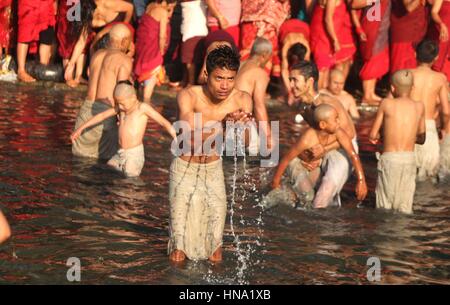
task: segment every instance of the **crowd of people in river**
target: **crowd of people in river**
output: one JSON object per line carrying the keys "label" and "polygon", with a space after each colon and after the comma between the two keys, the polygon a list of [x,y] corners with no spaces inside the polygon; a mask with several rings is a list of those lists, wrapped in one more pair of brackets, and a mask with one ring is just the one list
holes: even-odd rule
{"label": "crowd of people in river", "polygon": [[[450,135],[448,94],[450,1],[396,0],[291,0],[133,0],[18,0],[16,9],[11,1],[0,1],[0,42],[7,53],[11,50],[12,36],[16,40],[17,78],[24,83],[37,81],[27,70],[26,63],[29,53],[37,52],[43,69],[60,57],[64,67],[64,79],[69,86],[76,87],[87,78],[87,94],[79,110],[71,139],[73,155],[104,160],[127,177],[139,176],[145,163],[143,139],[148,119],[156,120],[176,141],[178,130],[151,106],[154,87],[165,82],[177,90],[178,119],[193,130],[192,143],[196,129],[196,115],[200,114],[204,123],[200,128],[204,140],[212,135],[223,135],[224,123],[248,124],[271,121],[266,106],[266,93],[270,80],[278,78],[283,85],[287,104],[297,108],[307,125],[297,142],[284,154],[276,169],[266,201],[277,200],[279,192],[292,194],[294,205],[322,208],[341,205],[339,193],[354,171],[356,178],[355,196],[361,201],[367,196],[367,188],[364,170],[358,155],[357,134],[353,120],[360,118],[355,100],[344,88],[352,63],[359,58],[363,64],[359,74],[363,89],[362,102],[379,107],[370,135],[370,143],[383,143],[382,154],[378,156],[378,174],[376,190],[376,207],[412,214],[416,181],[447,177],[450,172]],[[199,152],[191,150],[173,158],[169,176],[170,232],[168,251],[171,260],[201,259],[222,260],[222,239],[227,209],[225,185],[220,148],[207,153]],[[383,98],[375,93],[376,83],[388,72],[391,78],[390,94]],[[279,145],[268,124],[262,124],[257,137],[265,139],[269,149]],[[219,128],[207,128],[206,122],[220,122]],[[10,228],[0,214],[0,227]],[[247,133],[244,137],[248,146],[253,139]],[[17,28],[12,20],[17,16]]]}

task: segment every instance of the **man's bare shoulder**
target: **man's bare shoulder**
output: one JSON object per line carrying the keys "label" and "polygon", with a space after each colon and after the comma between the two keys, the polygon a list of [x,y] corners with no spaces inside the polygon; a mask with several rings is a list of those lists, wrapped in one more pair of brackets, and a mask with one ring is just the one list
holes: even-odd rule
{"label": "man's bare shoulder", "polygon": [[330,104],[330,105],[335,107],[336,108],[343,109],[343,107],[341,103],[338,98],[335,97],[326,93],[320,95],[320,99],[323,103]]}
{"label": "man's bare shoulder", "polygon": [[318,140],[317,132],[318,131],[311,127],[307,127],[298,139],[297,144],[306,144],[304,143],[312,144],[312,145],[316,144]]}
{"label": "man's bare shoulder", "polygon": [[199,86],[192,86],[185,88],[180,91],[179,92],[177,95],[177,99],[180,100],[180,99],[187,100],[193,100],[197,97],[198,93],[198,89],[197,91],[195,87],[201,87]]}

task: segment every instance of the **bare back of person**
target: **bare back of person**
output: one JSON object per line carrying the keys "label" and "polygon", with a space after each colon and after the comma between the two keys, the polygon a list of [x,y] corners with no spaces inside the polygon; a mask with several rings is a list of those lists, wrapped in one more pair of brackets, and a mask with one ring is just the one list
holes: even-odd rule
{"label": "bare back of person", "polygon": [[114,103],[113,92],[116,85],[118,81],[123,80],[128,80],[131,74],[132,66],[132,59],[128,56],[122,52],[118,50],[108,50],[102,62],[99,74],[97,85],[96,100],[104,101],[110,104],[114,107]]}
{"label": "bare back of person", "polygon": [[423,111],[423,105],[409,98],[403,97],[404,98],[386,99],[382,101],[383,112],[384,114],[383,134],[384,152],[399,152],[414,151],[418,129]]}
{"label": "bare back of person", "polygon": [[97,51],[92,58],[89,67],[89,78],[87,94],[87,99],[91,101],[95,101],[97,96],[97,91],[100,74],[101,69],[103,61],[107,53],[107,50],[102,49],[102,50]]}
{"label": "bare back of person", "polygon": [[427,67],[419,67],[412,70],[414,78],[414,86],[411,93],[411,98],[416,101],[420,101],[424,103],[425,109],[425,120],[433,120],[436,112],[437,106],[440,104],[439,95],[443,89],[444,90],[447,85],[447,81],[446,76],[442,73],[436,72]]}
{"label": "bare back of person", "polygon": [[148,120],[148,117],[145,113],[143,108],[148,105],[141,103],[137,103],[135,110],[128,114],[122,112],[120,113],[119,136],[119,144],[122,149],[130,149],[138,146],[142,144]]}
{"label": "bare back of person", "polygon": [[252,96],[255,89],[256,79],[261,76],[261,69],[264,74],[264,70],[259,67],[255,64],[250,61],[246,61],[241,67],[236,77],[236,89],[246,92]]}
{"label": "bare back of person", "polygon": [[[188,107],[190,111],[180,115],[180,119],[189,122],[192,131],[194,128],[194,114],[200,113],[202,121],[202,128],[205,127],[205,124],[212,121],[221,123],[227,115],[241,109],[250,113],[252,109],[250,96],[245,92],[234,89],[228,97],[218,104],[213,104],[205,93],[207,87],[199,86],[193,86],[180,91],[180,98],[178,99],[179,107],[181,102],[189,103]],[[203,154],[200,156],[183,155],[179,158],[189,162],[202,163],[209,163],[219,159],[220,155],[212,151],[210,154]],[[213,132],[209,133],[202,132],[202,144],[209,137],[220,132],[215,129]],[[191,142],[193,145],[194,139],[192,136]]]}
{"label": "bare back of person", "polygon": [[340,126],[347,134],[350,138],[350,139],[354,139],[356,136],[356,130],[353,122],[349,114],[339,100],[332,96],[327,94],[320,94],[319,99],[318,97],[319,102],[318,104],[324,103],[332,106],[337,110]]}

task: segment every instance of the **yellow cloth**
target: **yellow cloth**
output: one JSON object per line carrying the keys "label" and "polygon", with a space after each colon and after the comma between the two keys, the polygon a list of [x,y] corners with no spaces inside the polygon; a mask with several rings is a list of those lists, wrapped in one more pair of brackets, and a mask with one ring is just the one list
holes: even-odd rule
{"label": "yellow cloth", "polygon": [[[75,156],[84,157],[96,158],[108,160],[117,152],[119,147],[118,142],[118,134],[117,117],[111,117],[96,125],[86,129],[72,145],[72,152]],[[111,108],[111,106],[101,102],[95,102],[87,100],[83,102],[76,119],[75,130],[94,116]]]}
{"label": "yellow cloth", "polygon": [[174,249],[183,251],[189,259],[194,260],[208,259],[222,244],[222,239],[226,216],[227,206],[222,160],[218,160],[207,164],[202,164],[185,161],[179,158],[173,160],[170,169],[170,184],[169,189],[170,211],[170,238],[168,246],[168,251],[169,255]]}

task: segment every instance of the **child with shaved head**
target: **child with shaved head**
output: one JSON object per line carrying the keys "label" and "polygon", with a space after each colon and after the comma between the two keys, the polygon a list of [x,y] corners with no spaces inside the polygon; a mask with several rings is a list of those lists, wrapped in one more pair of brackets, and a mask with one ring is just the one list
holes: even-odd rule
{"label": "child with shaved head", "polygon": [[131,84],[121,83],[116,86],[114,91],[115,107],[100,113],[93,117],[78,128],[71,136],[72,143],[80,136],[85,129],[98,124],[108,118],[119,114],[119,140],[120,150],[107,163],[117,170],[122,172],[127,177],[135,177],[140,175],[145,161],[143,144],[142,143],[147,124],[148,118],[152,119],[165,128],[172,137],[176,138],[175,130],[172,125],[151,106],[145,103],[140,103],[136,96],[135,88]]}
{"label": "child with shaved head", "polygon": [[377,144],[380,138],[379,130],[383,126],[383,152],[378,161],[378,176],[376,190],[376,208],[390,209],[409,214],[413,211],[412,207],[414,194],[416,185],[416,163],[414,150],[416,143],[422,145],[425,141],[425,111],[423,102],[417,102],[409,98],[414,82],[414,78],[411,70],[400,70],[393,74],[391,81],[391,90],[394,98],[387,98],[382,101],[379,107],[378,112],[368,139],[373,144]]}
{"label": "child with shaved head", "polygon": [[320,104],[315,109],[313,115],[314,119],[313,126],[307,129],[297,142],[281,160],[274,176],[272,183],[272,188],[275,189],[280,186],[282,176],[286,169],[289,168],[289,174],[293,183],[293,189],[301,201],[312,201],[315,208],[322,208],[327,206],[323,204],[324,199],[320,193],[314,194],[315,185],[318,181],[319,176],[317,172],[318,168],[312,171],[308,171],[308,181],[305,182],[305,176],[301,173],[308,170],[302,166],[299,157],[304,151],[319,144],[326,146],[330,146],[336,141],[349,157],[357,175],[356,194],[358,200],[362,201],[366,197],[367,189],[364,172],[359,158],[353,146],[352,141],[346,132],[339,127],[338,113],[334,107],[328,104]]}

